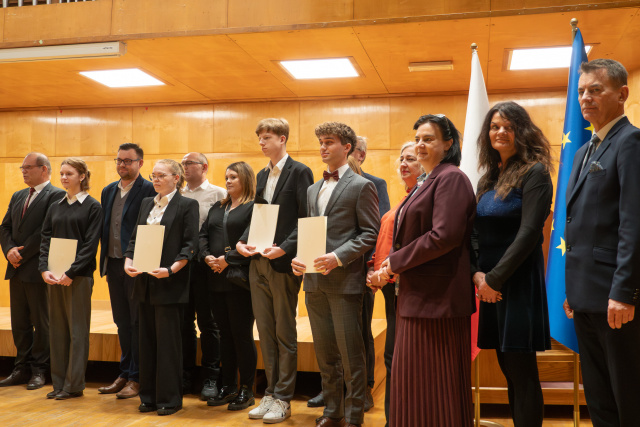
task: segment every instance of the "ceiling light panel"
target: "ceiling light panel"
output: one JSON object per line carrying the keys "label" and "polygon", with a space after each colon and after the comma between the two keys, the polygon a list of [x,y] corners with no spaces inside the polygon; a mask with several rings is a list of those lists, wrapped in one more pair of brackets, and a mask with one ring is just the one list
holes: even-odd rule
{"label": "ceiling light panel", "polygon": [[[558,68],[569,68],[572,50],[572,46],[564,46],[562,47],[539,48],[523,49],[514,49],[510,51],[508,67],[509,70],[553,69]],[[590,51],[592,46],[586,46],[587,55]]]}
{"label": "ceiling light panel", "polygon": [[293,78],[301,80],[357,77],[360,75],[350,58],[335,58],[331,59],[297,60],[279,61],[280,64]]}
{"label": "ceiling light panel", "polygon": [[111,88],[137,87],[154,86],[164,85],[163,82],[137,68],[133,68],[131,69],[108,70],[92,71],[88,71],[80,72],[80,74],[86,77]]}

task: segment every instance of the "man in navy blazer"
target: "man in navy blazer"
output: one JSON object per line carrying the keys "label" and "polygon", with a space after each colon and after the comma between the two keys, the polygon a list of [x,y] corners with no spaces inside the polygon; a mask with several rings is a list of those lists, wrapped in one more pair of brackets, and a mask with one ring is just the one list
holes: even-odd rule
{"label": "man in navy blazer", "polygon": [[567,190],[567,210],[565,238],[566,252],[566,293],[565,310],[569,318],[573,317],[579,346],[586,400],[594,426],[637,426],[640,418],[640,321],[634,312],[640,298],[640,159],[640,130],[631,124],[624,114],[624,104],[628,97],[627,72],[621,64],[609,59],[598,59],[582,64],[578,92],[583,117],[593,125],[595,133],[591,141],[576,152]]}
{"label": "man in navy blazer", "polygon": [[104,394],[116,393],[117,398],[129,398],[139,395],[139,377],[138,304],[131,299],[134,280],[124,272],[124,253],[127,249],[131,236],[136,225],[141,203],[144,198],[155,196],[156,193],[151,183],[140,176],[140,169],[144,163],[144,151],[135,143],[126,143],[119,146],[115,163],[120,180],[111,183],[103,189],[101,199],[104,215],[103,231],[101,241],[100,264],[100,274],[107,277],[114,322],[116,322],[121,350],[120,374],[113,384],[97,389]]}
{"label": "man in navy blazer", "polygon": [[41,153],[28,153],[21,166],[24,183],[29,187],[13,194],[6,214],[0,227],[0,241],[3,252],[8,261],[5,279],[10,280],[10,302],[12,334],[17,351],[13,371],[10,376],[0,382],[0,386],[8,386],[28,383],[27,389],[38,389],[44,385],[46,372],[49,368],[49,325],[48,290],[38,270],[42,224],[50,206],[64,197],[65,191],[50,185],[51,167],[49,159]]}

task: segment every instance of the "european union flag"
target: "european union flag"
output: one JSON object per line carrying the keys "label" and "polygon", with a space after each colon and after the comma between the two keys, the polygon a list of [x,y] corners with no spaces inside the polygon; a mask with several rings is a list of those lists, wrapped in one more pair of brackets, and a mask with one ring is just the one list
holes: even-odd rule
{"label": "european union flag", "polygon": [[567,318],[563,309],[563,303],[566,297],[565,292],[565,243],[564,239],[566,218],[566,190],[575,154],[582,145],[590,140],[592,132],[592,126],[582,116],[578,98],[579,68],[582,62],[588,61],[583,40],[578,28],[573,41],[564,125],[560,161],[556,191],[555,205],[548,257],[546,277],[551,336],[555,339],[575,352],[579,351],[573,321]]}

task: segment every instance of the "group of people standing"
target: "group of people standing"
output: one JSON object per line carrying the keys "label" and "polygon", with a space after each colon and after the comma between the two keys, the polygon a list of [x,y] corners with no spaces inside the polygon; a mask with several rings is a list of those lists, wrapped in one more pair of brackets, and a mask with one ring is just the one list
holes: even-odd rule
{"label": "group of people standing", "polygon": [[[156,161],[149,182],[140,176],[144,151],[134,143],[120,145],[115,161],[120,179],[104,188],[100,204],[88,194],[90,173],[82,159],[64,159],[60,172],[63,191],[50,185],[51,162],[41,153],[28,153],[21,167],[27,189],[14,193],[0,230],[2,248],[9,262],[12,326],[17,352],[14,371],[0,386],[28,383],[29,390],[44,386],[49,359],[54,390],[46,396],[60,400],[82,396],[88,354],[91,292],[98,244],[101,240],[100,273],[106,275],[122,352],[119,378],[98,390],[121,398],[140,397],[139,411],[170,415],[182,408],[182,394],[189,388],[195,363],[195,318],[201,332],[203,385],[199,396],[211,406],[227,405],[229,410],[251,409],[247,416],[274,424],[290,418],[297,368],[296,311],[302,282],[322,383],[322,393],[308,404],[325,407],[316,427],[360,426],[372,404],[371,317],[373,294],[380,289],[385,298],[387,329],[384,359],[387,371],[385,413],[390,426],[471,426],[473,419],[471,392],[471,315],[480,301],[478,347],[495,350],[508,386],[509,403],[515,426],[542,426],[544,406],[535,353],[550,348],[543,251],[543,230],[553,198],[551,145],[523,107],[514,102],[501,102],[488,111],[478,139],[480,178],[476,195],[467,176],[460,170],[461,136],[453,122],[442,114],[423,115],[414,123],[415,140],[400,147],[397,170],[408,194],[390,210],[385,181],[362,172],[360,167],[366,156],[366,142],[344,123],[326,122],[314,129],[327,170],[315,184],[310,168],[287,155],[288,123],[283,119],[263,119],[254,131],[269,164],[256,175],[246,162],[233,162],[225,170],[226,191],[207,182],[208,160],[202,153],[187,153],[181,163],[168,159]],[[579,95],[584,117],[594,125],[596,135],[588,147],[578,151],[567,195],[567,315],[574,318],[581,351],[586,398],[595,426],[628,426],[640,419],[638,401],[640,330],[633,313],[640,294],[634,263],[639,256],[638,199],[640,132],[623,115],[628,91],[624,66],[612,60],[596,60],[583,64]],[[327,216],[327,252],[308,265],[296,255],[298,218]],[[139,225],[163,225],[164,235],[160,267],[146,274],[134,268],[133,257]],[[280,205],[273,246],[260,253],[247,243],[254,202]],[[47,269],[50,238],[78,240],[75,262],[60,278]],[[257,323],[267,382],[264,396],[257,407],[253,393],[257,357],[253,336],[253,321]]]}

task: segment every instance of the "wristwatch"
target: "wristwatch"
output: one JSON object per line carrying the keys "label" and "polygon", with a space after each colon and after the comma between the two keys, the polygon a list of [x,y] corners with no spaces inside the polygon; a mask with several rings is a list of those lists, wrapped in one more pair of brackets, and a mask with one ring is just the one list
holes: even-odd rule
{"label": "wristwatch", "polygon": [[170,266],[168,267],[166,267],[168,271],[168,277],[171,277],[174,273],[171,268]]}

